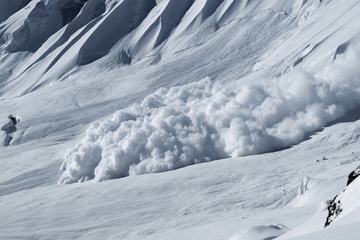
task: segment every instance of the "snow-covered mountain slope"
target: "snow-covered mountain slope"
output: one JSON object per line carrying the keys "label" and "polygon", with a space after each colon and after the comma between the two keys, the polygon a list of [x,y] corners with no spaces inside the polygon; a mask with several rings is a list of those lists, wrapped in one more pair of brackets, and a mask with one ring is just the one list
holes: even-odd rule
{"label": "snow-covered mountain slope", "polygon": [[[175,70],[168,67],[166,63],[175,61],[180,68],[192,72],[202,72],[192,76],[199,79],[208,76],[234,79],[248,74],[264,51],[276,40],[285,41],[285,35],[279,39],[278,35],[295,28],[313,11],[319,11],[326,6],[326,1],[320,4],[316,1],[298,1],[294,4],[287,1],[247,1],[243,0],[221,1],[200,0],[178,1],[174,0],[160,1],[157,5],[155,0],[139,1],[131,0],[119,1],[88,0],[76,16],[79,8],[73,7],[72,14],[67,14],[76,17],[66,25],[70,18],[64,14],[71,6],[72,1],[39,1],[30,1],[27,6],[10,17],[0,25],[0,34],[3,44],[2,49],[8,52],[36,51],[22,59],[21,65],[9,60],[3,67],[14,69],[14,73],[5,81],[2,95],[10,97],[22,95],[63,79],[80,66],[90,63],[102,57],[107,56],[96,64],[110,67],[120,63],[141,62],[137,65],[157,63],[164,74],[169,74]],[[333,32],[329,29],[322,39],[315,39],[304,46],[295,46],[292,51],[298,51],[299,47],[307,48],[303,51],[311,51],[312,46],[322,41]],[[224,70],[234,70],[239,68],[244,69],[234,76],[229,76],[228,71],[221,75]],[[332,26],[330,21],[328,25],[337,30],[340,26]],[[298,60],[286,59],[291,64]],[[202,59],[205,50],[208,59]],[[232,65],[223,70],[223,65]],[[356,22],[348,23],[356,27]],[[349,39],[353,33],[344,37]],[[59,30],[49,38],[50,34]],[[258,63],[257,68],[264,64]],[[289,66],[284,65],[282,70]],[[188,74],[183,77],[188,79]]]}
{"label": "snow-covered mountain slope", "polygon": [[[326,215],[322,211],[302,226],[294,228],[313,216],[320,201],[320,209],[343,189],[347,174],[358,165],[359,156],[357,144],[359,128],[360,79],[359,2],[355,0],[295,0],[183,0],[40,0],[16,1],[0,0],[0,125],[6,125],[8,114],[14,114],[21,120],[9,146],[0,146],[0,214],[0,238],[70,239],[74,238],[93,239],[225,239],[267,239],[280,235],[307,239],[305,234],[315,234],[316,239],[326,239],[332,228],[344,229],[356,235],[356,222],[344,217],[323,231]],[[66,185],[58,184],[93,180],[87,183]],[[5,140],[7,133],[1,131],[0,138]]]}

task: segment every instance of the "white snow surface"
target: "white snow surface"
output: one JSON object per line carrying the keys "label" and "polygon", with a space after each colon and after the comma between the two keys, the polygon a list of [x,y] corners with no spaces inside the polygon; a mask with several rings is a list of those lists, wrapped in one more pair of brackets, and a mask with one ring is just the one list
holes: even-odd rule
{"label": "white snow surface", "polygon": [[272,224],[274,225],[262,226],[258,226],[246,229],[245,229],[241,232],[228,239],[230,240],[247,240],[268,239],[273,239],[287,232],[289,229],[285,226],[281,224]]}
{"label": "white snow surface", "polygon": [[[92,0],[86,1],[0,0],[0,127],[8,123],[7,115],[14,114],[20,120],[9,146],[0,146],[0,239],[198,239],[326,239],[357,239],[360,233],[358,216],[360,203],[356,195],[346,196],[344,213],[324,230],[327,202],[345,188],[347,175],[360,164],[358,145],[360,133],[360,41],[359,18],[360,4],[357,0],[262,0]],[[0,131],[0,138],[5,139],[7,133]]]}

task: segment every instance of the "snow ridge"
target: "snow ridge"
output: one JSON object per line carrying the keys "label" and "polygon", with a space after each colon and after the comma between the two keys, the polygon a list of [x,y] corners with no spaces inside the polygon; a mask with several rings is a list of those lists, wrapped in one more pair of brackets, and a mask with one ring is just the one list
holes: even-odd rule
{"label": "snow ridge", "polygon": [[[91,34],[82,45],[79,51],[78,64],[83,65],[94,61],[108,54],[110,50],[117,42],[139,26],[139,25],[144,19],[155,5],[155,0],[125,0],[120,2],[117,6],[112,9]],[[105,40],[98,36],[107,36]]]}
{"label": "snow ridge", "polygon": [[[39,0],[37,1],[32,1],[25,7],[15,13],[6,21],[0,25],[0,35],[5,43],[3,47],[7,52],[14,52],[25,51],[34,52],[51,36],[74,19],[82,8],[84,3],[80,1],[61,0],[49,1],[43,1]],[[18,3],[24,3],[19,6],[25,6],[23,5],[29,1],[22,1]],[[8,6],[14,6],[12,3]],[[12,13],[10,11],[6,13]]]}
{"label": "snow ridge", "polygon": [[[303,9],[308,9],[309,1],[299,6],[283,1],[279,5],[270,0],[260,2],[247,0],[165,0],[161,1],[149,0],[140,1],[136,0],[112,1],[99,0],[77,1],[64,0],[44,1],[39,0],[25,1],[10,4],[9,9],[1,10],[4,21],[0,23],[0,42],[3,53],[31,52],[20,67],[16,74],[11,75],[2,92],[19,95],[23,95],[49,85],[81,66],[94,62],[108,55],[111,50],[121,64],[131,64],[146,58],[153,58],[154,63],[159,62],[163,56],[171,56],[199,43],[198,35],[192,33],[206,31],[210,34],[204,42],[211,40],[211,34],[237,19],[251,18],[260,13],[268,11],[274,13],[292,13],[291,18],[296,19]],[[23,86],[24,79],[28,79],[31,75],[31,81],[26,81],[27,88],[23,91],[17,91],[18,85]],[[9,65],[8,68],[13,69],[15,65]],[[316,4],[314,9],[320,5]]]}
{"label": "snow ridge", "polygon": [[10,0],[0,0],[0,7],[1,5],[0,12],[0,22],[4,21],[5,20],[12,15],[27,5],[31,0],[16,0],[18,1]]}

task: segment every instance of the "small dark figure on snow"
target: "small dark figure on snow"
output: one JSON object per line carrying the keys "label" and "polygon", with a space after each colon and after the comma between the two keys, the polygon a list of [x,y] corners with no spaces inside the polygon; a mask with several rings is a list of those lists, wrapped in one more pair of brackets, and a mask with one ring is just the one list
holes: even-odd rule
{"label": "small dark figure on snow", "polygon": [[360,174],[360,166],[358,167],[353,171],[349,174],[347,184],[347,186],[357,178]]}
{"label": "small dark figure on snow", "polygon": [[11,114],[8,117],[10,120],[11,121],[3,126],[2,126],[1,130],[5,132],[6,134],[6,136],[4,140],[4,146],[8,146],[13,139],[14,138],[14,134],[17,130],[16,126],[20,121],[19,119],[15,119],[17,118]]}

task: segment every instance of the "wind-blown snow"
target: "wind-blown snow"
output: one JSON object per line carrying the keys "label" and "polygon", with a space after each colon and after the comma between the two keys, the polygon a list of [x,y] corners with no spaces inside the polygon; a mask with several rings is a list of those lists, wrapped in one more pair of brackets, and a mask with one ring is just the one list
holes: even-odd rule
{"label": "wind-blown snow", "polygon": [[268,152],[288,147],[303,140],[307,134],[317,130],[325,124],[342,116],[349,110],[360,104],[360,54],[354,47],[316,74],[301,69],[297,69],[276,79],[266,79],[253,84],[242,85],[237,82],[226,85],[214,83],[209,79],[169,89],[162,88],[144,99],[140,104],[135,104],[117,112],[111,117],[101,122],[92,124],[86,132],[86,136],[72,149],[67,152],[62,167],[65,171],[58,182],[68,183],[92,179],[99,181],[132,175],[167,171],[193,164],[229,157],[235,157]]}

